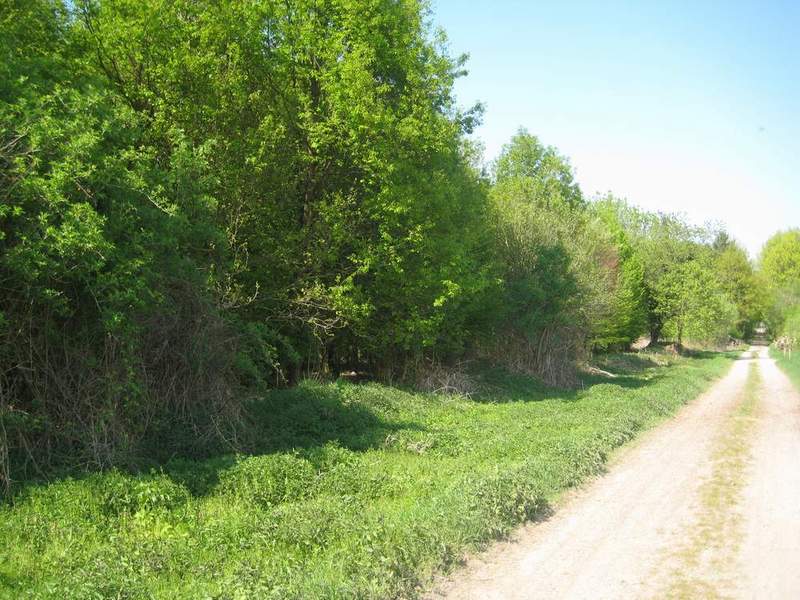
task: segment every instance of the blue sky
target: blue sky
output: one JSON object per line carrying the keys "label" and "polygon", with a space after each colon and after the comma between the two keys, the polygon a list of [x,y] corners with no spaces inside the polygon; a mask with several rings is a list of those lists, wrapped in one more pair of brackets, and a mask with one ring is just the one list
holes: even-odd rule
{"label": "blue sky", "polygon": [[457,83],[456,92],[462,106],[485,103],[484,122],[475,135],[485,143],[487,159],[492,159],[518,128],[523,127],[570,158],[585,193],[610,191],[646,209],[685,213],[693,222],[719,221],[755,256],[773,231],[800,226],[800,2],[545,2],[432,0],[433,22],[447,31],[451,54],[469,53],[468,75]]}

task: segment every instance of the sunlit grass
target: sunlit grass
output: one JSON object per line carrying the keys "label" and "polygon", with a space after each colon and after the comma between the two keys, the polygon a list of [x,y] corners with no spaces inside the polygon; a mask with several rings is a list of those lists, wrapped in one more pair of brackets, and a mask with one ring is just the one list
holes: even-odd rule
{"label": "sunlit grass", "polygon": [[295,389],[271,392],[253,406],[254,426],[262,440],[262,451],[249,456],[221,456],[203,461],[175,460],[150,473],[136,475],[113,472],[25,487],[0,513],[0,590],[5,597],[238,598],[378,598],[415,596],[433,572],[458,562],[463,553],[504,535],[520,523],[543,514],[563,490],[602,470],[609,452],[694,397],[730,364],[730,357],[718,355],[678,359],[667,365],[643,355],[611,359],[605,366],[619,377],[588,380],[584,389],[575,392],[547,390],[528,378],[493,372],[483,373],[484,394],[471,398],[417,394],[377,384],[304,384]]}

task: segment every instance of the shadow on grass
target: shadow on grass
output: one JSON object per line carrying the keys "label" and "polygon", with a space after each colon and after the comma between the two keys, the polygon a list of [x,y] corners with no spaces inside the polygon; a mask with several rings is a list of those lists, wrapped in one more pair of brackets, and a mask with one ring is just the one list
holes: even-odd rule
{"label": "shadow on grass", "polygon": [[[632,355],[611,355],[601,358],[597,362],[604,370],[608,368],[610,375],[580,373],[576,387],[572,388],[556,388],[547,386],[530,376],[511,372],[498,368],[482,369],[479,374],[482,390],[471,398],[475,401],[485,403],[526,402],[558,399],[566,402],[579,400],[581,396],[594,386],[604,384],[613,385],[628,389],[637,389],[651,385],[663,378],[666,374],[659,365],[649,358],[637,356]],[[710,353],[709,358],[715,354]]]}
{"label": "shadow on grass", "polygon": [[657,366],[657,363],[653,360],[662,354],[654,354],[646,352],[640,353],[602,354],[597,356],[594,361],[596,366],[614,373],[620,373],[629,376],[642,373]]}
{"label": "shadow on grass", "polygon": [[[332,442],[350,450],[361,451],[381,446],[390,434],[402,429],[421,430],[425,428],[414,422],[385,419],[369,407],[370,403],[377,407],[382,404],[381,391],[392,389],[372,384],[365,386],[354,384],[323,384],[305,383],[293,388],[271,391],[263,398],[252,403],[247,409],[254,421],[255,433],[259,436],[254,449],[258,452],[276,452],[317,447]],[[358,401],[353,401],[347,392],[359,391]]]}
{"label": "shadow on grass", "polygon": [[[425,428],[416,422],[384,417],[371,407],[378,405],[383,397],[402,392],[373,384],[369,387],[352,384],[323,384],[305,382],[293,388],[268,391],[263,397],[248,403],[246,422],[237,456],[231,448],[208,449],[203,453],[188,451],[167,453],[157,448],[158,439],[147,442],[145,456],[134,463],[116,465],[117,470],[129,475],[146,477],[162,474],[183,485],[195,496],[203,496],[214,490],[221,473],[234,465],[238,456],[256,456],[297,451],[303,454],[331,443],[348,450],[361,451],[382,447],[392,434],[401,430],[421,431]],[[66,479],[80,480],[92,476],[98,470],[61,467],[49,470],[43,477],[17,482],[9,500],[23,496],[29,488]],[[183,435],[181,431],[174,430],[173,435]]]}
{"label": "shadow on grass", "polygon": [[659,372],[654,372],[646,376],[642,375],[638,376],[632,375],[618,375],[614,377],[606,377],[599,375],[591,375],[587,374],[582,377],[583,390],[587,390],[596,385],[606,384],[615,385],[627,389],[639,389],[654,384],[663,378],[666,374]]}
{"label": "shadow on grass", "polygon": [[[248,426],[244,436],[247,441],[240,454],[253,456],[294,451],[306,452],[333,443],[344,449],[359,452],[384,446],[388,437],[399,431],[426,431],[422,420],[392,418],[395,408],[404,402],[403,395],[414,392],[372,383],[363,384],[347,383],[324,384],[305,382],[293,388],[269,391],[261,398],[250,402],[247,407]],[[535,402],[549,400],[576,402],[593,386],[603,384],[633,389],[652,385],[666,375],[667,368],[659,368],[648,356],[626,355],[602,356],[597,363],[617,375],[613,377],[584,374],[577,389],[561,389],[548,387],[531,377],[495,368],[478,367],[475,374],[480,383],[481,392],[471,397],[473,402],[483,403]],[[166,456],[153,453],[145,460],[119,470],[135,475],[155,470],[186,486],[195,495],[204,495],[214,489],[220,473],[234,465],[236,458],[228,448],[202,454],[188,453]],[[80,479],[90,474],[84,472],[50,473],[49,482],[69,476]],[[698,352],[692,358],[703,360],[711,359],[719,354]],[[29,481],[20,485],[18,491],[44,482]]]}
{"label": "shadow on grass", "polygon": [[[264,397],[253,401],[247,407],[250,429],[247,433],[250,443],[239,455],[256,456],[297,451],[302,455],[331,443],[350,451],[364,451],[383,446],[392,433],[402,430],[425,430],[418,422],[386,419],[364,405],[363,401],[349,403],[347,395],[348,388],[354,388],[357,384],[320,384],[305,382],[293,388],[269,391]],[[164,473],[175,481],[184,485],[196,496],[202,496],[212,492],[219,481],[219,474],[235,464],[237,457],[231,454],[223,454],[201,460],[177,457],[168,461],[163,467]]]}

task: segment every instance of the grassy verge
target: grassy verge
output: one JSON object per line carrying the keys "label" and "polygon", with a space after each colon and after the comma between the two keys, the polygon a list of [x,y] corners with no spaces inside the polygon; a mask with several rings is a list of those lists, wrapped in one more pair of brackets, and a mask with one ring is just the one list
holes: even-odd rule
{"label": "grassy verge", "polygon": [[415,394],[376,384],[305,384],[295,389],[272,392],[253,406],[254,424],[264,441],[261,453],[248,456],[222,456],[199,462],[175,460],[150,473],[135,475],[111,472],[27,487],[0,510],[0,594],[11,597],[306,598],[374,598],[415,596],[433,572],[453,564],[464,552],[504,535],[521,522],[542,515],[560,492],[602,469],[607,453],[697,395],[730,364],[727,356],[713,355],[667,360],[662,355],[610,357],[602,367],[619,375],[613,379],[590,379],[579,392],[545,390],[527,378],[485,372],[483,396],[471,398]]}
{"label": "grassy verge", "polygon": [[800,387],[800,352],[796,351],[792,352],[784,353],[773,346],[769,350],[771,358],[774,358],[779,367],[786,373],[796,387]]}

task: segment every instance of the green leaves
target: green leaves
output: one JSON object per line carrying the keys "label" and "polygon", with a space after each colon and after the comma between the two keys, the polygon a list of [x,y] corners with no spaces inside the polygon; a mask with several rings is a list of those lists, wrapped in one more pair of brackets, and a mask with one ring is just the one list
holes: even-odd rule
{"label": "green leaves", "polygon": [[761,283],[764,289],[766,320],[773,334],[778,335],[784,333],[784,329],[793,329],[793,316],[800,304],[800,230],[794,229],[783,232],[779,232],[769,239],[762,250],[759,261]]}
{"label": "green leaves", "polygon": [[729,299],[712,269],[700,260],[692,260],[675,265],[658,282],[655,292],[659,315],[665,324],[665,332],[681,343],[687,339],[703,342],[726,341],[732,325],[737,317],[736,308]]}
{"label": "green leaves", "polygon": [[[609,201],[607,207],[587,205],[567,159],[523,130],[513,137],[488,175],[477,145],[466,137],[481,117],[481,107],[459,109],[452,90],[466,59],[448,55],[445,35],[430,28],[427,5],[420,0],[176,1],[147,0],[9,0],[0,21],[0,217],[0,381],[16,405],[45,423],[14,450],[62,448],[86,464],[107,466],[150,449],[213,447],[240,425],[241,398],[263,386],[291,384],[304,376],[351,371],[410,379],[428,361],[445,364],[476,356],[497,359],[558,384],[575,383],[575,364],[587,351],[631,343],[647,325],[656,334],[685,317],[689,322],[718,323],[727,305],[717,301],[711,314],[683,310],[676,266],[697,260],[710,269],[705,235],[673,216],[644,214]],[[740,257],[725,249],[723,292],[735,298],[742,331],[757,313]]]}
{"label": "green leaves", "polygon": [[497,184],[502,185],[513,182],[524,190],[523,194],[530,202],[540,205],[557,206],[562,203],[574,208],[583,205],[584,201],[580,188],[574,180],[573,172],[567,158],[560,155],[554,147],[544,147],[539,140],[522,128],[504,147],[494,166],[494,177]]}

